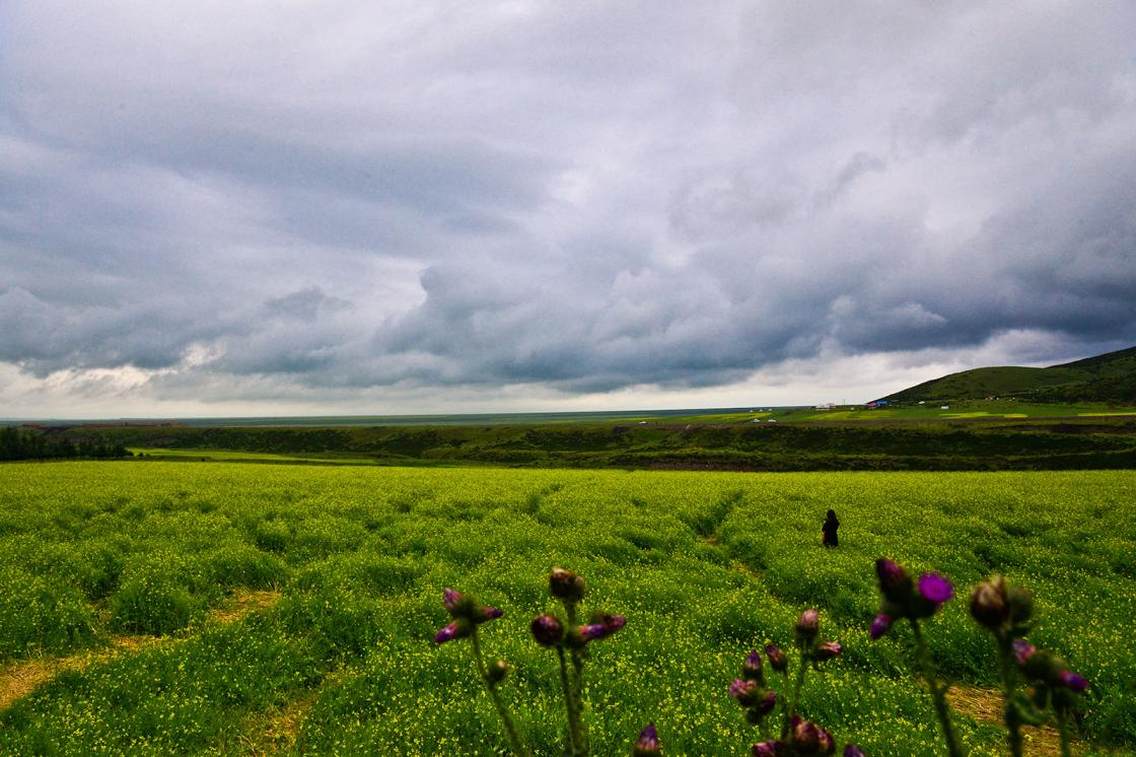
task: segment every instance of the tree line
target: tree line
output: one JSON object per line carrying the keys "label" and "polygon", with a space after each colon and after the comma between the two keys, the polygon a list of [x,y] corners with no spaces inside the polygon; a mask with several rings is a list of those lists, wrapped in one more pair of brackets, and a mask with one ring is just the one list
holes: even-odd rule
{"label": "tree line", "polygon": [[87,437],[75,440],[59,435],[49,434],[36,429],[27,429],[9,426],[0,430],[0,461],[65,458],[114,458],[127,457],[131,454],[121,442],[99,437]]}

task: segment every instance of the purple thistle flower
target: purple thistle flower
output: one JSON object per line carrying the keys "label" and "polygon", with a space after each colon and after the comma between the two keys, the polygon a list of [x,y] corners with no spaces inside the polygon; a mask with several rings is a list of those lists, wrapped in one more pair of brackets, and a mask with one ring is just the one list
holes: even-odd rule
{"label": "purple thistle flower", "polygon": [[1058,682],[1066,688],[1076,693],[1083,693],[1088,687],[1088,681],[1082,676],[1068,670],[1063,670],[1059,675]]}
{"label": "purple thistle flower", "polygon": [[880,590],[889,601],[902,601],[905,597],[906,591],[909,587],[909,578],[906,572],[898,563],[886,558],[879,558],[875,564]]}
{"label": "purple thistle flower", "polygon": [[795,629],[798,640],[806,642],[811,642],[817,635],[819,628],[819,612],[815,609],[808,609],[801,614],[797,622]]}
{"label": "purple thistle flower", "polygon": [[741,679],[735,679],[731,684],[729,688],[729,696],[735,699],[738,703],[744,707],[748,707],[754,703],[760,688],[756,681]]}
{"label": "purple thistle flower", "polygon": [[467,635],[463,632],[463,627],[456,621],[447,625],[438,631],[434,638],[435,643],[439,645],[461,637]]}
{"label": "purple thistle flower", "polygon": [[641,731],[633,747],[633,753],[634,757],[646,757],[649,755],[654,755],[661,754],[661,746],[654,723],[650,723]]}
{"label": "purple thistle flower", "polygon": [[542,646],[551,647],[559,643],[563,639],[564,629],[559,619],[551,615],[546,614],[537,617],[532,621],[530,629],[535,640]]}
{"label": "purple thistle flower", "polygon": [[503,611],[499,608],[488,606],[483,606],[479,609],[474,622],[482,623],[497,619],[503,616]]}
{"label": "purple thistle flower", "polygon": [[787,658],[780,648],[774,644],[770,643],[765,646],[765,652],[771,666],[776,672],[784,673],[787,669]]}
{"label": "purple thistle flower", "polygon": [[782,752],[782,744],[778,741],[767,741],[753,744],[752,749],[752,753],[753,757],[774,757]]}
{"label": "purple thistle flower", "polygon": [[1035,646],[1022,639],[1015,639],[1012,644],[1013,653],[1019,666],[1024,666],[1037,651]]}
{"label": "purple thistle flower", "polygon": [[854,744],[850,743],[845,746],[843,753],[843,757],[866,757],[865,754],[861,748]]}
{"label": "purple thistle flower", "polygon": [[762,659],[757,651],[751,651],[744,660],[743,665],[743,676],[747,679],[758,681],[763,681]]}
{"label": "purple thistle flower", "polygon": [[876,616],[871,625],[869,633],[872,641],[877,640],[888,632],[894,620],[887,614],[881,613]]}
{"label": "purple thistle flower", "polygon": [[952,598],[954,593],[953,586],[947,578],[938,573],[930,572],[922,575],[918,582],[918,591],[921,596],[937,608]]}
{"label": "purple thistle flower", "polygon": [[776,692],[771,689],[766,691],[762,697],[757,702],[753,708],[763,717],[773,710],[776,704],[777,696]]}
{"label": "purple thistle flower", "polygon": [[585,643],[591,641],[600,640],[611,635],[623,627],[626,619],[622,616],[608,616],[604,622],[587,624],[581,626],[577,629],[579,636]]}
{"label": "purple thistle flower", "polygon": [[839,642],[829,641],[818,645],[814,652],[814,659],[820,661],[824,661],[840,655],[842,651],[842,647]]}
{"label": "purple thistle flower", "polygon": [[443,592],[443,604],[448,613],[453,615],[464,598],[462,594],[454,589],[450,588],[445,588]]}

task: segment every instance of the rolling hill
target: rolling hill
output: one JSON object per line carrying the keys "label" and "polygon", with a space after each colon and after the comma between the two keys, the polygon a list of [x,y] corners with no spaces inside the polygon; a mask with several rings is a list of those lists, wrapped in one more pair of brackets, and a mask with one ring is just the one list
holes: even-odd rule
{"label": "rolling hill", "polygon": [[893,403],[979,399],[994,396],[1002,398],[1013,397],[1038,402],[1102,402],[1136,404],[1136,346],[1068,363],[1042,368],[1009,366],[977,368],[952,374],[911,387],[882,398]]}

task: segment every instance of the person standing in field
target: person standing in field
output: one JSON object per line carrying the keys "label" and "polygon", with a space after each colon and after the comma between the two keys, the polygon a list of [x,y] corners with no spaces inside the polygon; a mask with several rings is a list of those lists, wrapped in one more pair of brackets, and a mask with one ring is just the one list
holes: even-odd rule
{"label": "person standing in field", "polygon": [[837,530],[840,524],[833,509],[829,509],[825,520],[822,526],[822,532],[823,536],[822,543],[825,547],[829,547],[834,548],[838,546],[838,539]]}

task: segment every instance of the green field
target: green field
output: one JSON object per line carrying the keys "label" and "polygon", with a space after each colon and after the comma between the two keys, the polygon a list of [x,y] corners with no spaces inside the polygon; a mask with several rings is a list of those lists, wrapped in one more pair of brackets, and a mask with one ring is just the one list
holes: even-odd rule
{"label": "green field", "polygon": [[[527,621],[548,607],[546,571],[559,563],[587,575],[596,603],[628,617],[626,629],[595,647],[588,692],[595,754],[621,754],[646,720],[655,720],[670,754],[744,754],[755,736],[725,692],[747,650],[768,639],[787,644],[792,621],[805,606],[822,609],[822,635],[845,643],[845,655],[810,680],[802,711],[873,754],[932,754],[938,751],[929,699],[909,678],[904,632],[872,644],[865,633],[878,604],[871,561],[886,554],[918,570],[935,568],[954,578],[960,593],[994,569],[1036,589],[1039,621],[1032,639],[1063,654],[1093,682],[1079,750],[1136,749],[1136,659],[1130,634],[1136,606],[1136,481],[1130,471],[1050,473],[810,473],[762,474],[262,465],[123,461],[0,465],[0,678],[10,690],[32,670],[60,671],[0,701],[0,754],[260,753],[273,750],[342,754],[491,753],[505,746],[491,708],[467,675],[469,650],[462,642],[434,647],[431,636],[445,621],[440,589],[455,586],[507,611],[484,631],[489,654],[507,657],[517,668],[503,689],[532,739],[554,745],[563,718],[552,655],[531,642]],[[927,627],[941,665],[980,698],[995,686],[992,644],[969,620],[965,599],[955,599]],[[976,753],[998,753],[1001,731],[991,723],[959,714],[962,735]],[[818,547],[820,520],[831,505],[844,522],[838,551]],[[267,598],[246,615],[217,613],[254,589]]]}

